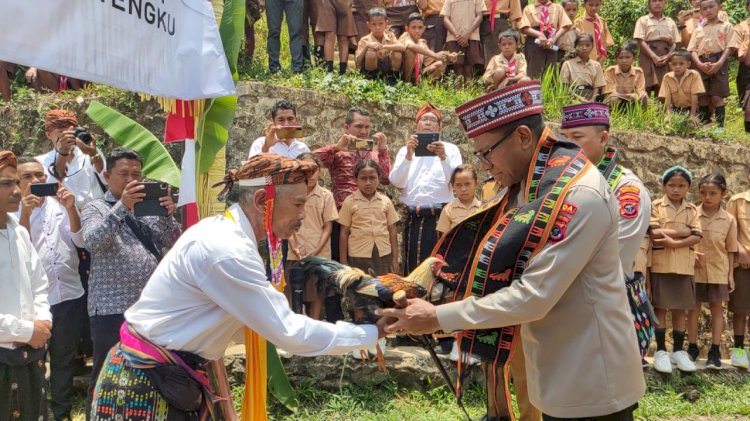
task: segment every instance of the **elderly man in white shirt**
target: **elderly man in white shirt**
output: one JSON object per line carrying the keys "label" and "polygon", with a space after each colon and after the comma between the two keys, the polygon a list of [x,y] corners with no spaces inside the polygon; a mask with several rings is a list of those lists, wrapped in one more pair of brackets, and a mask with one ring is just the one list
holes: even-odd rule
{"label": "elderly man in white shirt", "polygon": [[56,420],[70,418],[73,402],[73,379],[75,368],[74,361],[87,318],[85,293],[78,270],[79,258],[77,247],[83,247],[80,216],[76,207],[76,199],[74,194],[64,187],[59,186],[56,195],[49,197],[39,197],[31,193],[30,185],[35,184],[46,183],[48,178],[40,162],[30,157],[19,157],[17,166],[23,194],[20,210],[16,214],[21,225],[27,229],[47,275],[49,286],[48,297],[53,324],[52,335],[49,346],[50,356],[50,377],[51,409]]}
{"label": "elderly man in white shirt", "polygon": [[[306,178],[318,168],[313,162],[293,160],[273,154],[261,154],[250,159],[241,169],[225,176],[225,195],[236,181],[239,185],[239,202],[229,208],[224,215],[205,219],[185,232],[161,262],[144,289],[138,301],[125,312],[126,322],[121,329],[121,343],[113,348],[97,381],[92,418],[115,418],[126,413],[129,407],[130,391],[137,390],[142,401],[168,400],[171,404],[166,415],[157,412],[157,408],[146,408],[139,420],[150,420],[162,415],[166,418],[179,415],[173,409],[186,404],[168,396],[167,392],[178,387],[183,389],[208,362],[220,358],[232,338],[246,326],[275,345],[297,355],[341,354],[363,347],[373,347],[382,331],[375,325],[354,325],[343,322],[333,324],[317,321],[291,311],[286,298],[275,283],[284,269],[279,265],[272,265],[272,282],[268,281],[257,243],[267,238],[274,247],[270,255],[277,255],[280,241],[293,235],[301,226],[307,194]],[[161,367],[178,364],[176,355],[184,362],[179,367],[191,374],[182,384],[154,384],[147,379]],[[185,415],[196,415],[200,405],[192,405]],[[124,394],[124,400],[113,404],[109,397]],[[265,219],[266,212],[270,212],[273,217]],[[153,389],[144,392],[144,385]]]}
{"label": "elderly man in white shirt", "polygon": [[300,126],[300,120],[297,114],[297,106],[288,100],[280,100],[273,105],[270,112],[271,121],[264,130],[264,136],[258,138],[252,143],[248,159],[261,153],[274,153],[289,158],[296,158],[303,153],[310,152],[309,147],[303,142],[298,139],[299,133],[294,129]]}
{"label": "elderly man in white shirt", "polygon": [[[400,201],[408,206],[408,216],[405,228],[404,244],[406,259],[404,273],[408,273],[429,256],[437,240],[436,224],[443,206],[454,199],[449,181],[454,170],[463,163],[459,148],[454,144],[443,141],[434,142],[426,146],[432,156],[414,156],[418,145],[418,138],[416,134],[409,137],[406,145],[401,148],[397,154],[394,166],[388,177],[392,184],[401,190]],[[442,124],[440,111],[426,103],[417,113],[415,127],[417,133],[440,133]]]}
{"label": "elderly man in white shirt", "polygon": [[47,420],[45,368],[44,363],[46,342],[51,336],[52,321],[47,296],[47,278],[39,258],[30,240],[28,233],[11,214],[18,210],[21,198],[15,156],[10,151],[0,151],[0,251],[0,291],[4,291],[0,297],[0,419]]}

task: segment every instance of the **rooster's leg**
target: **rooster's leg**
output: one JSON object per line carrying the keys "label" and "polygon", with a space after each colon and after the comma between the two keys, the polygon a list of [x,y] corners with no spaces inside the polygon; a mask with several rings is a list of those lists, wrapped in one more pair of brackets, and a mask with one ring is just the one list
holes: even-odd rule
{"label": "rooster's leg", "polygon": [[376,344],[376,358],[378,365],[379,369],[385,374],[388,374],[388,371],[386,367],[384,354],[379,344]]}

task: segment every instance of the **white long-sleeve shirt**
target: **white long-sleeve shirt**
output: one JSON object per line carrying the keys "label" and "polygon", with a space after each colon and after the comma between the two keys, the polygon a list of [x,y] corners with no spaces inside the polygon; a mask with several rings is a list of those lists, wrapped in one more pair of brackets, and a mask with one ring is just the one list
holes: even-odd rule
{"label": "white long-sleeve shirt", "polygon": [[[53,198],[49,197],[45,199],[40,207],[32,211],[30,218],[30,233],[31,241],[38,254],[46,273],[49,284],[48,295],[49,304],[53,305],[81,297],[85,293],[78,270],[79,258],[76,247],[84,248],[82,230],[71,232],[69,216],[66,209]],[[14,215],[20,218],[20,210]]]}
{"label": "white long-sleeve shirt", "polygon": [[454,198],[449,183],[453,170],[462,164],[462,160],[459,148],[455,145],[447,142],[441,142],[445,145],[446,159],[442,160],[436,156],[415,156],[410,160],[406,159],[407,147],[402,147],[397,154],[393,168],[389,175],[389,179],[394,186],[398,187],[401,191],[400,201],[408,206],[420,206],[450,203]]}
{"label": "white long-sleeve shirt", "polygon": [[0,348],[13,349],[17,346],[13,343],[27,343],[33,335],[35,320],[52,320],[47,297],[47,279],[44,269],[25,228],[20,225],[13,215],[9,215],[6,229],[0,229],[0,297]]}
{"label": "white long-sleeve shirt", "polygon": [[[290,158],[296,159],[300,154],[310,152],[309,147],[304,142],[295,139],[291,141],[288,146],[284,141],[279,141],[269,148],[268,152],[278,154]],[[248,159],[256,155],[260,154],[265,143],[265,135],[256,139],[252,144],[248,155]]]}
{"label": "white long-sleeve shirt", "polygon": [[[74,147],[71,152],[74,156],[71,162],[66,165],[66,177],[62,180],[57,180],[49,169],[54,164],[58,154],[55,149],[34,158],[41,163],[48,177],[48,182],[61,181],[64,186],[76,195],[76,206],[80,211],[88,203],[93,200],[103,198],[105,193],[100,184],[106,184],[103,176],[97,172],[95,167],[90,161],[90,157],[85,154],[78,148]],[[106,162],[106,158],[102,152],[97,149],[99,155],[103,162]]]}
{"label": "white long-sleeve shirt", "polygon": [[358,348],[374,346],[377,340],[377,328],[372,325],[357,325],[341,322],[334,324],[317,321],[292,312],[285,296],[276,290],[267,279],[263,262],[258,252],[256,239],[250,223],[237,204],[229,210],[236,222],[222,216],[205,219],[185,232],[162,261],[146,285],[139,300],[125,312],[125,319],[140,333],[157,344],[172,350],[188,351],[210,360],[219,359],[235,334],[246,325],[277,346],[296,355],[309,356],[325,354],[341,354]]}

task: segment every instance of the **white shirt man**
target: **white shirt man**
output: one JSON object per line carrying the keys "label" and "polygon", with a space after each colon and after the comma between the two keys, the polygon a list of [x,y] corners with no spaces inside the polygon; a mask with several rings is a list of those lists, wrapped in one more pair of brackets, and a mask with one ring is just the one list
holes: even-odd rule
{"label": "white shirt man", "polygon": [[[287,140],[279,140],[269,148],[267,152],[276,154],[290,158],[295,158],[301,154],[304,153],[310,152],[309,147],[302,141],[295,139],[289,139]],[[266,142],[266,136],[261,136],[255,140],[252,144],[248,155],[248,159],[263,152],[264,154],[263,147]]]}
{"label": "white shirt man", "polygon": [[[101,186],[106,186],[103,175],[97,172],[88,155],[84,154],[80,149],[74,147],[71,152],[74,155],[72,161],[67,164],[66,175],[63,180],[58,180],[50,169],[54,167],[58,152],[54,149],[44,154],[35,157],[42,165],[48,177],[48,182],[61,181],[63,185],[76,195],[76,205],[80,211],[88,202],[93,200],[103,198],[105,192]],[[103,153],[97,149],[100,158],[103,162],[105,158]]]}
{"label": "white shirt man", "polygon": [[408,206],[419,206],[450,203],[454,198],[449,183],[453,170],[462,164],[462,160],[459,148],[453,144],[441,141],[445,149],[446,159],[442,160],[436,156],[415,156],[410,160],[406,159],[407,153],[407,146],[402,147],[397,154],[394,166],[389,176],[390,182],[401,190],[400,201]]}

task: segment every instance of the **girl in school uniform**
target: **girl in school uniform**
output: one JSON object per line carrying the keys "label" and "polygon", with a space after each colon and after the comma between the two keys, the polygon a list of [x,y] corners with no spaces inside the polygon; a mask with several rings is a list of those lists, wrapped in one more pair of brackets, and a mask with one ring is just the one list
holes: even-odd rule
{"label": "girl in school uniform", "polygon": [[621,45],[616,49],[615,56],[616,64],[608,67],[604,72],[605,86],[603,92],[607,97],[607,102],[612,106],[621,106],[635,103],[636,101],[641,102],[645,105],[647,96],[645,89],[645,81],[642,69],[636,66],[633,66],[633,62],[638,53],[638,47],[636,43],[632,41],[627,41]]}
{"label": "girl in school uniform", "polygon": [[473,165],[463,164],[455,169],[451,175],[450,184],[456,198],[444,207],[442,211],[436,227],[440,236],[444,234],[481,208],[481,201],[475,197],[478,184],[478,175]]}
{"label": "girl in school uniform", "polygon": [[664,15],[665,0],[648,0],[649,14],[639,18],[636,23],[633,38],[639,43],[640,49],[639,66],[643,70],[646,90],[648,94],[652,92],[658,93],[663,77],[669,70],[669,56],[676,48],[681,39],[676,23],[670,18]]}
{"label": "girl in school uniform", "polygon": [[[654,358],[654,369],[663,373],[672,373],[672,363],[676,364],[678,369],[686,372],[695,371],[695,364],[683,348],[686,324],[686,312],[695,307],[695,285],[693,279],[695,268],[695,255],[693,248],[701,239],[702,234],[697,207],[685,199],[691,184],[692,174],[682,166],[674,166],[665,171],[662,178],[665,195],[652,203],[652,213],[650,225],[650,234],[652,242],[651,295],[658,323],[655,332],[657,351]],[[671,355],[667,353],[665,345],[666,313],[671,310],[674,343]]]}
{"label": "girl in school uniform", "polygon": [[354,174],[359,189],[344,201],[340,210],[338,221],[341,225],[340,238],[340,259],[341,263],[361,269],[367,273],[371,272],[378,276],[386,274],[399,272],[397,235],[395,225],[399,218],[392,201],[384,194],[377,191],[381,169],[376,162],[368,158],[357,163]]}
{"label": "girl in school uniform", "polygon": [[587,33],[580,33],[576,38],[575,45],[577,56],[564,62],[560,72],[560,80],[571,87],[574,95],[584,102],[591,102],[597,100],[601,93],[602,89],[605,85],[604,73],[599,62],[590,59],[590,55],[594,45],[594,40],[592,35]]}
{"label": "girl in school uniform", "polygon": [[688,312],[688,338],[689,342],[688,353],[693,361],[698,360],[699,348],[697,344],[698,330],[698,318],[700,314],[702,303],[708,303],[711,311],[712,342],[706,363],[707,368],[716,369],[721,368],[720,344],[724,327],[723,304],[729,300],[729,294],[734,288],[733,270],[734,262],[734,253],[738,252],[737,239],[737,223],[734,217],[721,207],[721,203],[726,191],[726,181],[724,176],[719,174],[711,174],[700,180],[699,187],[701,202],[698,211],[703,238],[696,246],[695,279],[697,306]]}

